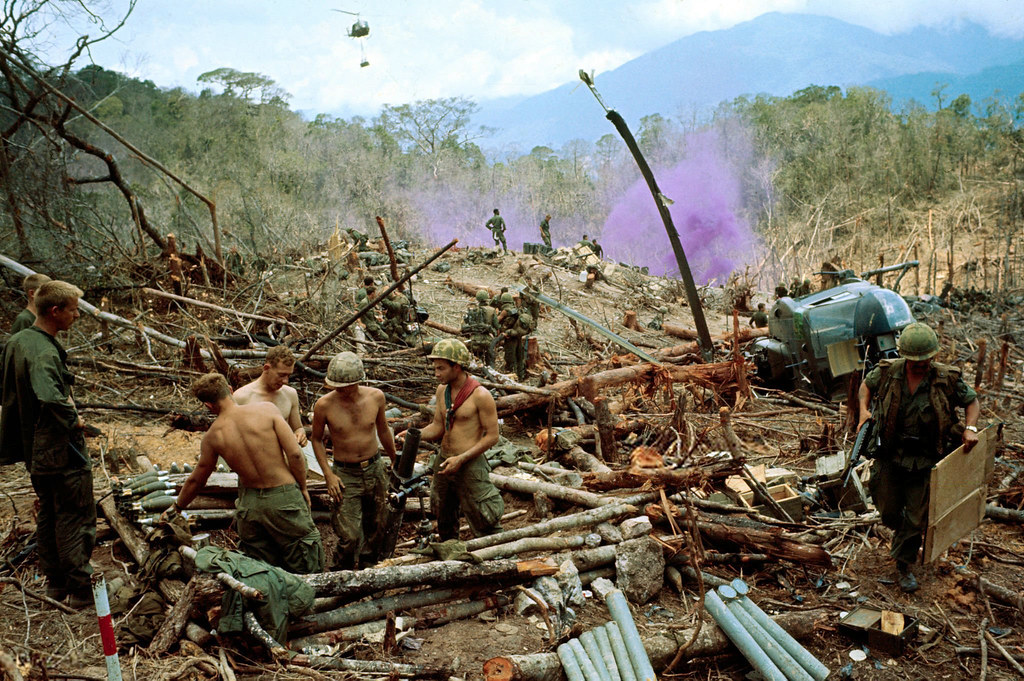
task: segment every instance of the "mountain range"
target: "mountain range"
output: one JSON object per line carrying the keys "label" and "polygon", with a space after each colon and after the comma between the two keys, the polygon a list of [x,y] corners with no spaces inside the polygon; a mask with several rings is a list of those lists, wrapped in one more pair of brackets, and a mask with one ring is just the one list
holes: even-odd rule
{"label": "mountain range", "polygon": [[[724,101],[760,94],[786,96],[811,85],[868,86],[887,91],[897,109],[912,99],[929,108],[936,108],[935,88],[946,85],[942,95],[946,102],[964,92],[977,104],[994,95],[1011,101],[1024,91],[1024,40],[997,37],[978,25],[966,22],[941,28],[918,28],[905,33],[886,35],[832,18],[805,14],[768,13],[725,30],[697,32],[636,58],[615,69],[595,76],[595,86],[608,106],[620,112],[635,132],[642,116],[658,113],[665,117],[702,118]],[[595,140],[614,131],[594,97],[581,82],[575,81],[525,99],[483,102],[474,122],[497,130],[483,146],[493,149],[518,147],[522,152],[540,144],[556,148],[573,139]]]}

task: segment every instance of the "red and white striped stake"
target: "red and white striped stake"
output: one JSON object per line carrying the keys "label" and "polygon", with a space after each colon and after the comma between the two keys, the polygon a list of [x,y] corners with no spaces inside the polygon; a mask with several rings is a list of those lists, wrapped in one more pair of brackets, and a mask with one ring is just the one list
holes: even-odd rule
{"label": "red and white striped stake", "polygon": [[122,675],[109,605],[106,583],[102,573],[96,572],[91,577],[93,597],[100,631],[102,644],[106,662],[108,681],[122,681]]}

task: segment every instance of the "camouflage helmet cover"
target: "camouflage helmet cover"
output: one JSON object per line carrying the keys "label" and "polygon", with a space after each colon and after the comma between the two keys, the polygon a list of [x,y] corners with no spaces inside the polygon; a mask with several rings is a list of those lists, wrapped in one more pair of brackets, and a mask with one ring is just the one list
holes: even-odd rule
{"label": "camouflage helmet cover", "polygon": [[939,343],[936,333],[927,325],[916,321],[904,328],[898,340],[898,349],[902,358],[912,361],[921,361],[931,359],[938,353]]}
{"label": "camouflage helmet cover", "polygon": [[489,299],[488,293],[483,289],[481,289],[476,292],[475,296],[477,301],[481,303],[486,303]]}
{"label": "camouflage helmet cover", "polygon": [[353,352],[346,351],[336,355],[329,364],[324,382],[327,387],[334,388],[341,388],[356,384],[365,379],[365,373],[361,359]]}
{"label": "camouflage helmet cover", "polygon": [[441,340],[435,344],[428,358],[433,359],[443,359],[455,364],[466,366],[471,362],[471,355],[467,347],[461,340],[448,338]]}

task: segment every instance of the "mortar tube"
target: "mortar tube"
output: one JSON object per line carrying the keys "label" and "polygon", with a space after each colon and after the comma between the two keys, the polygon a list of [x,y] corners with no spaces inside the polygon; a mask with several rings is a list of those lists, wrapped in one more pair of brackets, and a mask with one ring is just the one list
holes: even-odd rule
{"label": "mortar tube", "polygon": [[607,633],[620,676],[623,681],[637,681],[636,675],[617,624],[613,621],[604,624],[604,628]]}
{"label": "mortar tube", "polygon": [[569,681],[586,681],[575,654],[568,643],[562,643],[557,647],[556,652]]}
{"label": "mortar tube", "polygon": [[770,635],[806,670],[815,681],[823,681],[830,673],[829,669],[809,652],[787,632],[775,622],[748,597],[749,587],[743,580],[737,578],[730,584],[738,596],[737,601],[752,618],[756,622]]}
{"label": "mortar tube", "polygon": [[576,657],[586,681],[602,681],[602,677],[594,665],[594,664],[578,639],[574,638],[568,641],[569,645]]}
{"label": "mortar tube", "polygon": [[579,641],[587,653],[599,675],[603,681],[612,681],[611,675],[606,666],[595,636],[593,632],[588,630],[583,632],[579,637]]}
{"label": "mortar tube", "polygon": [[604,627],[597,627],[592,630],[597,643],[598,648],[605,666],[609,672],[612,681],[622,681],[614,656],[607,631]]}
{"label": "mortar tube", "polygon": [[786,650],[752,618],[737,601],[737,593],[729,586],[720,586],[717,591],[729,610],[760,647],[786,676],[789,681],[813,681],[812,677],[803,668]]}
{"label": "mortar tube", "polygon": [[612,589],[606,597],[606,604],[619,629],[638,681],[655,681],[656,677],[634,621],[625,597],[619,589]]}
{"label": "mortar tube", "polygon": [[406,433],[401,452],[397,462],[397,467],[396,474],[399,479],[404,481],[412,477],[416,458],[421,440],[421,430],[417,428],[409,428]]}
{"label": "mortar tube", "polygon": [[709,590],[705,595],[704,606],[725,634],[766,681],[787,681],[785,674],[777,667],[725,605],[714,590]]}

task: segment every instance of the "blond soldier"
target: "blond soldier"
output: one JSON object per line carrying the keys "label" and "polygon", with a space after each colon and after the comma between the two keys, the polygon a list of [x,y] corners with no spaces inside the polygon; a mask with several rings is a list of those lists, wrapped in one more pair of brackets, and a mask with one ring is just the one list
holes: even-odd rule
{"label": "blond soldier", "polygon": [[276,406],[294,434],[300,447],[305,446],[308,441],[301,421],[297,391],[287,384],[295,367],[295,357],[286,346],[280,345],[271,348],[267,353],[262,373],[259,378],[235,391],[234,398],[237,405],[244,405],[253,402],[271,402]]}
{"label": "blond soldier", "polygon": [[[361,359],[352,352],[342,352],[333,358],[328,367],[325,385],[332,391],[317,400],[313,412],[312,437],[313,449],[326,481],[329,494],[337,504],[331,522],[339,539],[335,552],[334,569],[352,569],[377,561],[387,511],[388,471],[396,456],[395,442],[385,416],[386,402],[382,390],[359,384],[366,378]],[[323,435],[327,426],[333,448],[333,465],[329,465]],[[389,460],[382,458],[379,452],[381,446]]]}
{"label": "blond soldier", "polygon": [[18,332],[33,325],[38,314],[35,303],[35,296],[36,292],[41,285],[52,280],[48,275],[35,273],[25,277],[23,281],[23,289],[26,295],[27,300],[26,307],[16,317],[10,330],[12,336]]}
{"label": "blond soldier", "polygon": [[229,386],[222,375],[213,372],[196,380],[192,387],[193,395],[217,417],[202,440],[200,454],[196,467],[183,486],[175,504],[166,514],[173,514],[187,507],[206,483],[221,456],[238,478],[238,493],[236,521],[240,549],[248,555],[295,573],[320,573],[324,567],[324,553],[320,534],[312,520],[304,460],[294,436],[274,404],[261,401],[239,406],[232,397]]}

